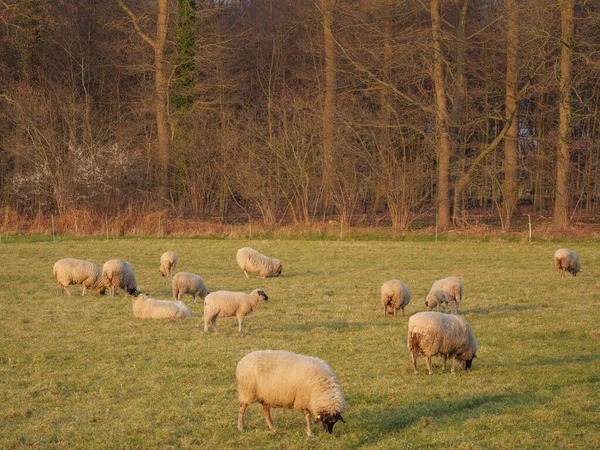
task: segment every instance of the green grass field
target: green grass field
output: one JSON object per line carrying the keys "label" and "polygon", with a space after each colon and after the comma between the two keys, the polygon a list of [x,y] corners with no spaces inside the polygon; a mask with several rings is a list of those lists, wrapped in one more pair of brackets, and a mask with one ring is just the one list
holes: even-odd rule
{"label": "green grass field", "polygon": [[[529,244],[501,241],[419,242],[266,240],[146,239],[98,240],[0,243],[3,265],[0,276],[0,448],[332,448],[597,448],[600,441],[600,243],[591,240],[565,244],[579,252],[582,262],[581,275],[560,279],[553,266],[553,253],[562,243],[536,242]],[[130,299],[121,290],[115,299],[92,292],[82,298],[80,286],[71,286],[72,297],[62,297],[51,272],[54,261],[67,256],[90,260],[101,266],[106,259],[123,258],[134,264],[140,289],[156,298],[171,298],[170,280],[161,279],[157,265],[162,251],[173,249],[180,255],[177,270],[201,273],[209,288],[248,291],[262,287],[270,297],[267,303],[246,319],[244,334],[239,335],[234,318],[218,319],[219,333],[201,331],[202,305],[185,296],[195,316],[181,321],[134,319]],[[315,437],[306,437],[302,412],[278,409],[271,411],[277,432],[269,433],[259,404],[251,405],[246,413],[244,433],[236,429],[238,405],[235,378],[235,365],[246,353],[259,349],[284,349],[326,359],[337,374],[347,401],[346,424],[338,423],[330,436],[314,424]],[[424,298],[434,280],[450,275],[462,278],[466,290],[461,310],[474,329],[480,348],[471,372],[441,372],[441,358],[434,358],[435,375],[427,375],[424,358],[419,358],[420,374],[415,377],[406,344],[407,318],[383,318],[378,291],[384,281],[395,278],[405,281],[414,293],[407,314],[424,310]],[[235,251],[246,244],[284,261],[284,276],[272,279],[246,278],[235,262]]]}

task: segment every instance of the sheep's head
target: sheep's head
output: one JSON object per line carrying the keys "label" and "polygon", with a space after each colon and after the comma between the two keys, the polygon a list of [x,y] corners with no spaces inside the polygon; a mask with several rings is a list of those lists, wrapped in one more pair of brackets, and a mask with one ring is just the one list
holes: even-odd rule
{"label": "sheep's head", "polygon": [[472,368],[472,362],[476,357],[476,355],[473,355],[472,358],[463,360],[461,360],[461,366],[463,370],[467,370]]}
{"label": "sheep's head", "polygon": [[277,276],[281,275],[282,271],[282,262],[278,259],[274,259],[275,276]]}
{"label": "sheep's head", "polygon": [[98,291],[100,295],[104,295],[106,291],[106,287],[103,287]]}
{"label": "sheep's head", "polygon": [[165,277],[167,275],[167,271],[161,267],[158,271],[160,272],[162,277]]}
{"label": "sheep's head", "polygon": [[263,298],[264,301],[268,300],[268,297],[266,293],[262,290],[258,290],[257,292],[258,296]]}
{"label": "sheep's head", "polygon": [[427,310],[431,310],[437,305],[437,301],[429,295],[427,295],[424,305],[426,306]]}
{"label": "sheep's head", "polygon": [[328,431],[327,432],[331,434],[333,430],[334,425],[336,424],[338,420],[345,423],[345,421],[339,412],[334,414],[328,413],[324,413],[317,415],[315,423],[321,422],[323,425],[323,429]]}
{"label": "sheep's head", "polygon": [[136,297],[142,293],[136,290],[138,289],[134,288],[127,289],[127,291],[128,294],[133,296]]}

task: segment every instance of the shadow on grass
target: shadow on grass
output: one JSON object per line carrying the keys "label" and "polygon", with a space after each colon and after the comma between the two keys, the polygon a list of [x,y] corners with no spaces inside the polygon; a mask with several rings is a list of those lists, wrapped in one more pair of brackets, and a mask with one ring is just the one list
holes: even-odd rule
{"label": "shadow on grass", "polygon": [[362,328],[379,327],[389,327],[399,325],[403,323],[397,320],[386,322],[382,321],[364,322],[333,321],[321,322],[303,323],[278,326],[277,330],[289,330],[310,331],[317,328],[338,329]]}
{"label": "shadow on grass", "polygon": [[467,309],[461,309],[460,312],[461,315],[466,314],[488,314],[496,312],[516,312],[533,310],[540,309],[546,309],[550,307],[549,305],[537,304],[528,304],[524,305],[496,305],[487,307],[483,307]]}
{"label": "shadow on grass", "polygon": [[502,363],[485,365],[486,368],[499,367],[526,367],[549,366],[560,366],[561,364],[586,363],[600,360],[600,354],[596,355],[576,355],[562,356],[551,358],[545,358],[533,361],[523,361],[512,364]]}
{"label": "shadow on grass", "polygon": [[514,393],[512,394],[485,394],[466,397],[446,398],[439,398],[405,405],[398,407],[387,408],[376,411],[363,413],[353,417],[349,423],[355,422],[365,433],[365,437],[354,443],[351,448],[360,448],[367,444],[373,444],[384,438],[388,438],[390,433],[409,427],[417,422],[425,427],[442,420],[451,422],[454,426],[467,420],[483,416],[496,414],[504,410],[523,405],[531,408],[549,401],[549,398],[536,393]]}

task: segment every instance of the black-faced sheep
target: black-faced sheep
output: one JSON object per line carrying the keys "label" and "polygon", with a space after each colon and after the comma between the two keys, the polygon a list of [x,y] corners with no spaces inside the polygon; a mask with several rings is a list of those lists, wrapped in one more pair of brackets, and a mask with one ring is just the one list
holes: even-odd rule
{"label": "black-faced sheep", "polygon": [[433,372],[431,361],[432,356],[440,355],[443,357],[443,371],[446,367],[446,358],[453,357],[451,371],[454,373],[455,361],[459,360],[463,369],[471,369],[472,361],[476,356],[478,345],[471,326],[463,317],[431,311],[417,313],[411,316],[408,322],[408,332],[407,343],[408,349],[411,354],[414,367],[414,373],[418,374],[416,358],[420,354],[424,354],[430,376]]}
{"label": "black-faced sheep", "polygon": [[172,276],[178,261],[176,253],[173,251],[167,251],[161,254],[159,271],[163,277],[168,276]]}
{"label": "black-faced sheep", "polygon": [[445,303],[445,308],[449,303],[451,312],[459,313],[459,306],[463,297],[463,285],[461,279],[454,277],[449,277],[438,280],[433,283],[429,293],[426,297],[425,305],[429,311],[430,310],[437,306],[438,311],[439,311],[441,303]]}
{"label": "black-faced sheep", "polygon": [[575,251],[566,248],[562,248],[555,251],[554,258],[555,266],[558,270],[562,278],[566,270],[574,276],[576,276],[580,272],[581,266],[579,256]]}
{"label": "black-faced sheep", "polygon": [[185,272],[179,272],[173,277],[172,286],[173,298],[180,301],[184,294],[188,293],[192,295],[195,303],[198,296],[199,296],[204,300],[209,293],[208,289],[202,278],[198,275]]}
{"label": "black-faced sheep", "polygon": [[408,287],[404,282],[397,280],[388,280],[381,287],[381,302],[383,307],[384,317],[386,317],[388,313],[393,313],[395,318],[397,315],[397,311],[401,308],[403,317],[405,315],[404,311],[404,307],[409,304],[411,297],[411,293]]}
{"label": "black-faced sheep", "polygon": [[82,295],[85,295],[87,289],[93,290],[99,292],[102,296],[105,292],[105,285],[103,280],[102,273],[96,265],[88,261],[71,258],[65,258],[56,262],[53,267],[53,275],[60,287],[62,295],[66,291],[69,296],[71,295],[68,286],[72,284],[81,284],[83,288]]}
{"label": "black-faced sheep", "polygon": [[116,287],[117,288],[121,288],[131,295],[137,295],[137,281],[135,278],[133,266],[129,262],[118,259],[113,259],[105,262],[102,271],[104,283],[109,290],[111,297],[114,297]]}
{"label": "black-faced sheep", "polygon": [[236,260],[239,266],[244,272],[247,278],[249,273],[255,273],[263,277],[274,277],[282,274],[282,263],[279,259],[271,258],[249,247],[245,247],[238,250],[236,256]]}
{"label": "black-faced sheep", "polygon": [[262,403],[265,417],[270,430],[275,430],[270,414],[270,407],[294,409],[304,412],[306,421],[306,432],[309,437],[313,435],[310,425],[312,415],[331,434],[337,420],[345,422],[342,415],[345,411],[345,400],[339,383],[331,367],[323,359],[296,354],[286,351],[261,350],[249,353],[239,361],[236,371],[236,379],[240,405],[238,417],[238,429],[243,431],[243,419],[246,408],[251,404],[257,402]]}
{"label": "black-faced sheep", "polygon": [[250,314],[261,305],[264,301],[268,300],[267,294],[262,290],[255,290],[248,294],[242,292],[216,291],[208,294],[204,302],[204,331],[207,332],[209,321],[212,325],[214,330],[217,331],[216,326],[216,321],[217,317],[227,317],[236,316],[239,326],[238,330],[241,334],[245,316]]}
{"label": "black-faced sheep", "polygon": [[135,317],[147,319],[167,319],[180,318],[192,316],[192,311],[186,304],[180,301],[175,302],[166,300],[159,300],[147,297],[148,295],[140,293],[135,298],[132,303],[133,313]]}

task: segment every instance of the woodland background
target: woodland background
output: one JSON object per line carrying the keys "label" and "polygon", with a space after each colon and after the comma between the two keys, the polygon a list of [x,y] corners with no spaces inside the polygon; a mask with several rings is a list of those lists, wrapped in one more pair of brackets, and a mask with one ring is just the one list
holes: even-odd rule
{"label": "woodland background", "polygon": [[0,205],[4,210],[4,228],[11,222],[86,217],[88,222],[147,215],[221,223],[255,222],[270,227],[338,222],[343,226],[381,225],[404,231],[438,223],[440,230],[467,227],[483,216],[504,232],[528,215],[546,219],[556,229],[568,229],[575,223],[592,223],[600,210],[600,2],[593,0],[127,0],[0,0]]}

